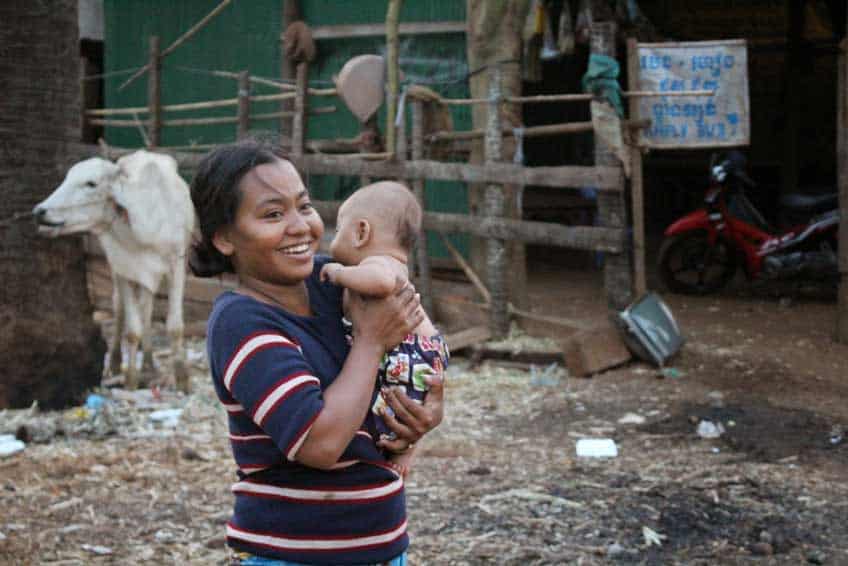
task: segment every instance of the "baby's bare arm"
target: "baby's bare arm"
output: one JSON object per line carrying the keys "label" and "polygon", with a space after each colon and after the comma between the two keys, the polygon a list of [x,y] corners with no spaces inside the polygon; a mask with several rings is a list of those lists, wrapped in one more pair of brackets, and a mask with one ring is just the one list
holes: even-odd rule
{"label": "baby's bare arm", "polygon": [[358,265],[354,266],[346,266],[336,263],[328,263],[322,269],[321,276],[322,280],[328,280],[335,284],[352,290],[365,296],[378,297],[387,297],[394,291],[399,274],[388,263],[375,258],[368,258]]}

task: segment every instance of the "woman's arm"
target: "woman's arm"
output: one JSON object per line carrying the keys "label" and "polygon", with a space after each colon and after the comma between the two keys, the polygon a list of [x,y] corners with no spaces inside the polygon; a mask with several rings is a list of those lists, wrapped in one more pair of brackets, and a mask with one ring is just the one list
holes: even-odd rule
{"label": "woman's arm", "polygon": [[349,314],[354,324],[355,340],[341,371],[335,380],[323,393],[324,405],[303,443],[296,453],[295,459],[303,464],[320,469],[329,469],[336,463],[362,423],[369,408],[379,363],[385,351],[400,342],[404,336],[422,322],[423,317],[418,296],[410,285],[405,285],[385,299],[367,300],[354,293],[350,293]]}

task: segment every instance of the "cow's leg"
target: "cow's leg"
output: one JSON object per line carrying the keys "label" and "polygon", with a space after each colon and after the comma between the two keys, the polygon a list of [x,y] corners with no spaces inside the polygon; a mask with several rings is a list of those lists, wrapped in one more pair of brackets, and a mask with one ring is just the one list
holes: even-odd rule
{"label": "cow's leg", "polygon": [[121,295],[121,286],[118,281],[118,277],[112,274],[113,292],[112,296],[114,325],[114,333],[112,340],[104,373],[113,376],[120,374],[122,367],[122,353],[121,348],[124,329],[124,312],[123,299]]}
{"label": "cow's leg", "polygon": [[185,358],[185,351],[183,341],[184,324],[183,319],[183,303],[186,274],[185,260],[182,256],[171,261],[171,269],[168,275],[169,288],[168,297],[168,313],[166,323],[166,328],[170,339],[172,356],[172,365],[177,387],[185,393],[190,393],[190,378]]}
{"label": "cow's leg", "polygon": [[125,320],[126,336],[128,360],[125,375],[125,388],[135,390],[138,386],[138,377],[136,359],[138,348],[143,332],[142,315],[136,295],[135,290],[136,285],[121,277],[118,281],[121,287],[121,296],[123,300],[123,305]]}
{"label": "cow's leg", "polygon": [[153,358],[152,343],[152,317],[154,302],[154,294],[141,285],[137,285],[138,295],[138,304],[141,315],[142,329],[141,341],[142,353],[142,373],[146,381],[150,381],[155,380],[157,374]]}

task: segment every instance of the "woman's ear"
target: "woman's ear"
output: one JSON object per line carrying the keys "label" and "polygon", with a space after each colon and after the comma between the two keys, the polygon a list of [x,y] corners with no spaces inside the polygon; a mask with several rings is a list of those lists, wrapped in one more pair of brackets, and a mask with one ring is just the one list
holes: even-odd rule
{"label": "woman's ear", "polygon": [[212,242],[215,248],[223,255],[229,257],[234,253],[234,246],[230,239],[228,227],[224,227],[216,231],[212,239]]}
{"label": "woman's ear", "polygon": [[354,239],[354,248],[360,248],[368,244],[371,240],[373,236],[373,232],[370,223],[367,219],[358,219]]}

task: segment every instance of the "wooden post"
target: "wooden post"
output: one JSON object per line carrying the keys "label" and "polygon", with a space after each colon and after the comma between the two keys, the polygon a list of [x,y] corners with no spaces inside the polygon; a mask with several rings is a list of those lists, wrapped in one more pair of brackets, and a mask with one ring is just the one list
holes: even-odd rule
{"label": "wooden post", "polygon": [[[629,251],[625,249],[624,253],[614,254],[606,253],[604,257],[604,284],[609,307],[615,310],[622,310],[632,301],[632,286],[631,264]],[[623,188],[620,192],[612,193],[599,192],[597,200],[599,221],[600,226],[626,229],[627,223],[624,193]],[[592,23],[590,40],[592,53],[613,57],[616,57],[616,34],[617,24],[613,21]],[[595,139],[595,166],[621,166],[617,158],[604,141],[596,134]]]}
{"label": "wooden post", "polygon": [[[294,22],[302,19],[299,2],[299,0],[283,0],[282,16],[283,14],[282,28],[280,34],[280,42],[281,78],[283,82],[295,79],[296,75],[295,66],[291,60],[286,56],[284,45],[284,33],[287,26]],[[293,126],[292,118],[288,116],[283,116],[280,121],[280,133],[283,138],[291,138]],[[294,108],[293,101],[288,99],[281,101],[280,112],[293,112]]]}
{"label": "wooden post", "polygon": [[[419,278],[418,285],[425,311],[429,314],[433,315],[433,303],[431,273],[427,242],[427,232],[423,229],[415,252]],[[412,103],[412,125],[411,156],[413,161],[423,160],[424,156],[424,116],[423,101],[415,99]],[[426,206],[425,191],[425,179],[414,179],[412,183],[412,189],[423,210]]]}
{"label": "wooden post", "polygon": [[148,94],[148,130],[149,146],[156,149],[160,144],[162,122],[161,107],[161,72],[160,41],[158,36],[151,36],[149,40],[149,55]]}
{"label": "wooden post", "polygon": [[[631,169],[631,208],[633,237],[634,297],[641,297],[647,290],[645,262],[644,206],[642,156],[640,143],[641,139],[641,129],[629,131],[631,143],[630,151]],[[639,89],[639,77],[638,44],[636,38],[627,38],[627,49],[628,90],[634,91]],[[629,121],[639,121],[639,99],[635,97],[629,97]]]}
{"label": "wooden post", "polygon": [[237,124],[237,139],[242,139],[248,136],[250,121],[250,80],[249,71],[245,70],[240,72],[238,78],[238,91],[237,95],[238,99]]}
{"label": "wooden post", "polygon": [[387,64],[387,106],[386,129],[386,151],[393,154],[396,149],[395,145],[396,135],[395,119],[397,107],[399,84],[399,73],[398,56],[399,46],[398,32],[400,12],[402,0],[389,0],[386,18]]}
{"label": "wooden post", "polygon": [[[506,272],[507,249],[505,240],[494,238],[488,238],[486,248],[486,260],[488,285],[492,303],[490,326],[493,337],[503,338],[509,330],[508,294]],[[489,83],[489,102],[487,108],[487,129],[485,141],[485,163],[492,163],[502,160],[502,137],[500,111],[502,99],[501,82],[502,78],[500,69],[496,67],[491,71]],[[486,187],[485,198],[485,215],[491,219],[503,217],[505,210],[505,200],[503,186],[491,184]]]}
{"label": "wooden post", "polygon": [[799,78],[803,68],[809,64],[805,59],[802,46],[805,23],[805,8],[806,0],[786,0],[786,13],[787,31],[783,81],[784,89],[784,128],[782,133],[783,149],[783,158],[781,164],[781,195],[787,195],[796,192],[799,178],[799,135],[802,117],[801,84]]}
{"label": "wooden post", "polygon": [[837,126],[837,163],[840,217],[838,252],[839,256],[838,260],[840,279],[838,295],[837,320],[835,337],[837,342],[848,345],[848,37],[841,42],[838,60]]}
{"label": "wooden post", "polygon": [[296,96],[294,106],[294,112],[292,132],[292,155],[298,157],[303,155],[307,124],[307,100],[308,78],[309,68],[307,62],[301,62],[297,64],[296,73]]}

